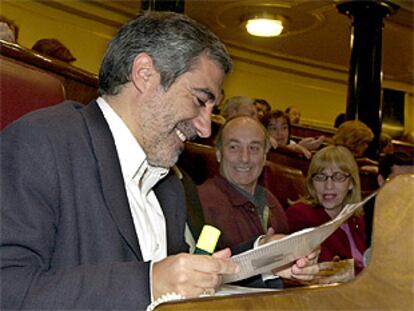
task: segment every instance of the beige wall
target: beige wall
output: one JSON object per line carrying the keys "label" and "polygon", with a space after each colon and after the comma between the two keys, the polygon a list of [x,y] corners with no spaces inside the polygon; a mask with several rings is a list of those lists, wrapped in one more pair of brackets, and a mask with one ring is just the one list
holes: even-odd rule
{"label": "beige wall", "polygon": [[[327,127],[331,127],[337,114],[346,111],[347,73],[343,68],[328,68],[320,64],[308,65],[267,56],[254,54],[248,51],[238,50],[229,45],[229,50],[234,59],[234,70],[225,83],[225,93],[226,97],[237,95],[265,98],[270,102],[273,108],[284,109],[292,104],[299,107],[302,113],[302,123]],[[47,5],[33,1],[1,0],[1,14],[15,21],[19,28],[19,37],[18,42],[22,45],[29,48],[40,38],[57,38],[68,47],[77,59],[74,65],[97,75],[106,44],[116,31],[118,26],[125,21],[125,15],[114,13],[109,23],[105,16],[105,12],[94,11],[95,15],[102,16],[102,20],[98,21],[83,17],[79,18],[66,8],[84,6],[88,6],[87,2],[77,1],[51,2]],[[382,86],[408,92],[405,111],[406,130],[414,129],[414,111],[413,90],[412,86],[397,83],[385,80]],[[60,2],[65,3],[66,9],[59,8]],[[86,13],[91,8],[85,8]],[[56,6],[50,6],[55,3],[59,4]]]}
{"label": "beige wall", "polygon": [[14,21],[19,28],[18,43],[30,49],[37,40],[45,38],[55,38],[61,41],[72,53],[78,59],[72,64],[95,74],[98,73],[99,67],[107,42],[115,34],[116,29],[93,21],[82,18],[77,18],[73,14],[65,12],[56,8],[49,7],[35,1],[19,0],[15,1],[1,0],[1,14]]}

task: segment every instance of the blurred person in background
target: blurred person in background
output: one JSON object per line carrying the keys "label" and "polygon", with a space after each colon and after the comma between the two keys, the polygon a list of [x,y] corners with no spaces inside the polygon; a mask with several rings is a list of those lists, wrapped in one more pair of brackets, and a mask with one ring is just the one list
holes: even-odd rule
{"label": "blurred person in background", "polygon": [[347,147],[355,157],[355,158],[359,158],[363,157],[366,150],[373,139],[374,135],[371,129],[367,125],[362,122],[358,120],[348,120],[341,124],[332,138],[333,144]]}
{"label": "blurred person in background", "polygon": [[224,103],[221,111],[221,115],[227,120],[237,115],[244,115],[252,117],[257,119],[258,116],[256,108],[254,104],[254,99],[250,97],[244,96],[236,96],[228,98]]}
{"label": "blurred person in background", "polygon": [[290,124],[298,124],[300,123],[301,113],[298,107],[294,106],[288,106],[290,107],[286,108],[285,112],[288,116],[290,121]]}
{"label": "blurred person in background", "polygon": [[255,98],[254,101],[254,106],[256,107],[258,119],[261,120],[265,114],[271,110],[271,107],[269,103],[264,99]]}
{"label": "blurred person in background", "polygon": [[18,28],[16,24],[11,20],[2,15],[0,15],[0,40],[9,41],[7,42],[17,43],[18,32]]}
{"label": "blurred person in background", "polygon": [[279,110],[274,110],[265,114],[262,120],[261,120],[263,124],[268,131],[271,138],[271,143],[273,148],[277,148],[283,146],[304,155],[308,159],[312,157],[311,150],[315,150],[319,148],[322,144],[324,140],[324,135],[317,138],[309,137],[303,138],[297,143],[290,138],[291,130],[290,121],[288,117],[283,111]]}
{"label": "blurred person in background", "polygon": [[49,39],[48,38],[44,39],[40,39],[33,45],[32,50],[36,51],[44,55],[46,55],[65,62],[70,63],[74,62],[76,59],[72,54],[69,49],[58,40],[53,38]]}

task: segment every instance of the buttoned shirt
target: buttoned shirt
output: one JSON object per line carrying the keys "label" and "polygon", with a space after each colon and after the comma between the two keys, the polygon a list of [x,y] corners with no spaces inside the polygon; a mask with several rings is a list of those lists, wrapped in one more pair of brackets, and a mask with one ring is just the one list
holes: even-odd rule
{"label": "buttoned shirt", "polygon": [[166,223],[165,218],[160,205],[152,189],[158,181],[164,177],[168,173],[168,169],[155,167],[148,164],[146,155],[136,139],[126,124],[103,98],[99,97],[97,102],[107,122],[112,133],[120,163],[126,191],[135,229],[144,261],[158,261],[167,257]]}

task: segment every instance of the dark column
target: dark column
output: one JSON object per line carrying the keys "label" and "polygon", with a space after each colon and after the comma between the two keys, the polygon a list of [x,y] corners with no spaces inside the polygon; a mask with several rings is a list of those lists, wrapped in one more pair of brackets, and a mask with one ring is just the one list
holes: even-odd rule
{"label": "dark column", "polygon": [[180,13],[184,13],[184,0],[143,0],[142,3],[141,9],[144,11],[148,10],[159,11],[170,11]]}
{"label": "dark column", "polygon": [[374,133],[375,137],[373,142],[367,150],[367,156],[375,159],[378,155],[379,143],[379,138],[381,130],[381,84],[382,80],[381,67],[381,58],[383,18],[396,12],[399,7],[389,1],[381,0],[349,0],[337,5],[338,11],[351,17],[352,21],[351,49],[346,115],[346,120],[356,119],[368,125]]}

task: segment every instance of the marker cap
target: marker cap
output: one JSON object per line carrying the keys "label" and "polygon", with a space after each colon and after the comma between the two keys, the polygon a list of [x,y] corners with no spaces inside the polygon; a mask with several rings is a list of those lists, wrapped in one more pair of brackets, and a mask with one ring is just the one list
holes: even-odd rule
{"label": "marker cap", "polygon": [[220,235],[221,231],[214,227],[210,225],[204,225],[196,245],[196,248],[203,250],[211,254],[214,252],[217,243]]}

